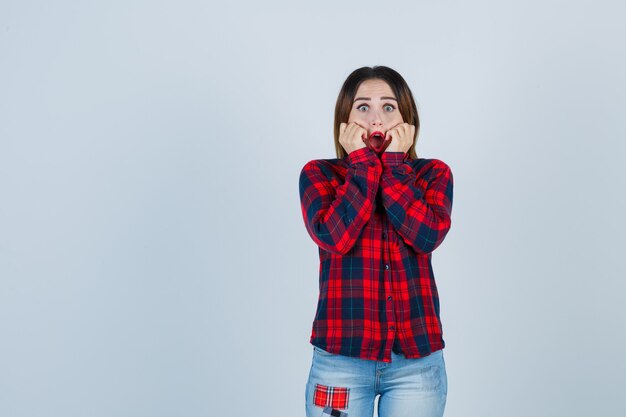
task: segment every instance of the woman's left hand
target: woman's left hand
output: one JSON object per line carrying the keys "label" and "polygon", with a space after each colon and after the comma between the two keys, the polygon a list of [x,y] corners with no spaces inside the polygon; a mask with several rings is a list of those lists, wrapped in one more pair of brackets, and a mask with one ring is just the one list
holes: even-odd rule
{"label": "woman's left hand", "polygon": [[385,140],[392,140],[384,152],[402,152],[406,153],[412,145],[415,132],[415,126],[407,123],[401,123],[388,130],[386,134]]}

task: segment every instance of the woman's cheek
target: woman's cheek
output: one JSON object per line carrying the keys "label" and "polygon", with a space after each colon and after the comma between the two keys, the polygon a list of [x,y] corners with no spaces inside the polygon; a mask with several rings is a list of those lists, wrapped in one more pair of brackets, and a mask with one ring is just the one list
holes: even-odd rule
{"label": "woman's cheek", "polygon": [[398,124],[397,119],[397,117],[389,115],[386,119],[385,117],[384,124],[389,127],[387,128],[390,129],[394,127],[394,126]]}
{"label": "woman's cheek", "polygon": [[362,118],[359,114],[353,111],[354,112],[351,112],[349,116],[349,120],[357,122],[360,122]]}
{"label": "woman's cheek", "polygon": [[403,119],[402,119],[401,115],[398,114],[394,116],[391,122],[394,126],[399,124],[403,123]]}

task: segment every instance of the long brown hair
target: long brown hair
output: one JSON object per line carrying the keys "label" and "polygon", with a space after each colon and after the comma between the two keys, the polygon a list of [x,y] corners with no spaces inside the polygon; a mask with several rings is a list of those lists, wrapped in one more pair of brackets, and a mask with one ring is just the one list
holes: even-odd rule
{"label": "long brown hair", "polygon": [[417,157],[415,149],[420,126],[417,108],[411,91],[408,85],[402,76],[394,70],[385,66],[375,66],[371,67],[362,67],[353,71],[346,79],[339,93],[335,108],[334,123],[334,139],[337,157],[344,158],[347,154],[339,142],[340,123],[347,123],[356,93],[360,84],[364,81],[372,79],[379,79],[386,82],[390,87],[397,99],[398,103],[398,107],[404,121],[415,126],[415,135],[411,146],[408,153],[411,158],[416,159]]}

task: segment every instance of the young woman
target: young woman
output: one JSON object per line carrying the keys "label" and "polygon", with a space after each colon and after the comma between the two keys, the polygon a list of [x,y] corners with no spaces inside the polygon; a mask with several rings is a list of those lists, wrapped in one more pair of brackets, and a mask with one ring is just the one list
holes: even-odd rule
{"label": "young woman", "polygon": [[337,159],[314,160],[304,165],[299,182],[302,212],[307,231],[319,247],[320,266],[319,298],[310,341],[313,346],[312,364],[306,388],[306,413],[308,417],[331,416],[372,417],[375,397],[379,395],[378,413],[379,417],[443,416],[447,394],[447,378],[443,354],[444,347],[438,294],[431,264],[431,254],[443,241],[450,228],[453,182],[450,168],[441,160],[417,158],[415,144],[419,129],[419,119],[412,93],[400,74],[387,66],[361,67],[350,74],[342,86],[335,108],[334,133]]}

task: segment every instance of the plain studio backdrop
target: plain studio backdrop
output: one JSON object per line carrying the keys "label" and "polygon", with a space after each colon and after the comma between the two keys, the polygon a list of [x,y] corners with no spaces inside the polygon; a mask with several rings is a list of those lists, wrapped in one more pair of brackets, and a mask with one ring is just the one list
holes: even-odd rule
{"label": "plain studio backdrop", "polygon": [[451,232],[432,257],[440,294],[449,386],[446,417],[625,416],[623,390],[626,385],[625,240],[626,71],[624,9],[620,2],[596,1],[281,2],[131,1],[1,1],[0,8],[0,417],[304,416],[304,392],[313,353],[309,340],[318,294],[318,249],[305,231],[299,204],[298,179],[302,166],[311,159],[334,157],[332,126],[335,100],[346,75],[360,66],[387,65],[401,72],[414,92],[422,122],[417,149],[419,157],[441,159],[451,167],[455,182]]}

